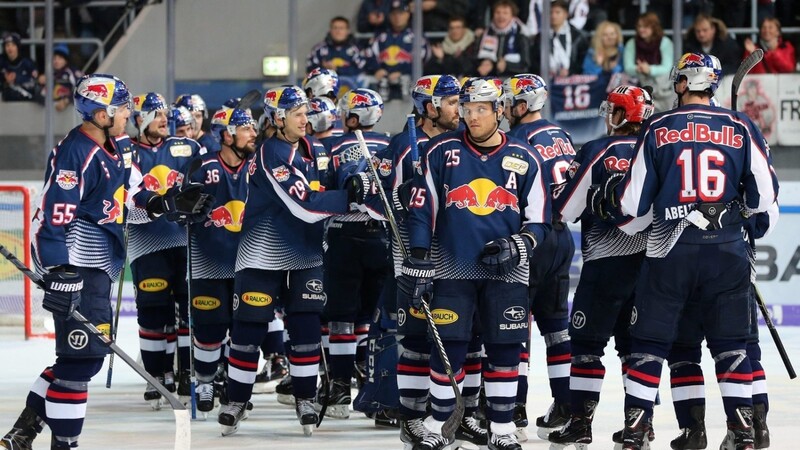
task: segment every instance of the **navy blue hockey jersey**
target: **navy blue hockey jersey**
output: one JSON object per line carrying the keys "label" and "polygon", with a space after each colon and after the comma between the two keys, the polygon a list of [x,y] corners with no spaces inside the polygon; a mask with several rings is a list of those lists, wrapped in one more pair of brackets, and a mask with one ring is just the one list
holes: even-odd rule
{"label": "navy blue hockey jersey", "polygon": [[112,280],[116,280],[121,270],[125,256],[123,230],[124,208],[128,194],[135,195],[137,187],[128,190],[129,179],[140,178],[136,168],[132,166],[132,155],[130,139],[125,135],[115,138],[116,151],[111,153],[76,126],[53,150],[48,158],[44,184],[33,221],[31,232],[31,245],[37,270],[62,265],[95,268],[105,271]]}
{"label": "navy blue hockey jersey", "polygon": [[220,143],[214,139],[210,132],[206,132],[196,140],[201,146],[206,148],[206,150],[210,153],[218,152],[220,149]]}
{"label": "navy blue hockey jersey", "polygon": [[566,173],[566,182],[553,190],[553,209],[560,212],[564,221],[569,222],[581,219],[582,254],[584,262],[602,258],[635,254],[645,250],[647,241],[647,231],[630,234],[621,231],[617,225],[623,228],[631,224],[635,229],[643,229],[649,222],[648,217],[633,219],[638,222],[644,221],[643,227],[636,224],[607,222],[586,211],[587,194],[591,185],[601,183],[610,172],[624,172],[628,170],[636,140],[636,136],[610,136],[588,142],[581,147]]}
{"label": "navy blue hockey jersey", "polygon": [[204,192],[214,196],[215,202],[206,221],[191,225],[192,279],[222,279],[234,277],[236,257],[247,195],[247,171],[250,164],[249,160],[244,161],[235,171],[228,167],[222,160],[219,151],[202,157],[202,166],[191,177],[191,181],[205,184]]}
{"label": "navy blue hockey jersey", "polygon": [[740,200],[751,213],[766,211],[777,198],[778,184],[771,162],[768,145],[759,129],[745,114],[715,107],[691,104],[656,115],[647,122],[639,137],[630,170],[617,188],[622,213],[634,217],[649,215],[652,207],[653,226],[648,243],[647,255],[651,257],[664,257],[671,249],[689,222],[684,218],[700,203],[720,202],[726,204]]}
{"label": "navy blue hockey jersey", "polygon": [[[344,189],[346,180],[355,173],[367,171],[367,162],[364,158],[355,134],[351,132],[344,135],[331,145],[330,156],[332,162],[328,181],[330,189]],[[382,219],[382,208],[372,202],[365,202],[364,206],[359,204],[359,211],[335,218],[336,222],[359,222],[371,219]],[[364,131],[363,136],[371,155],[385,148],[389,143],[389,138],[383,134],[371,131]]]}
{"label": "navy blue hockey jersey", "polygon": [[547,185],[559,184],[564,182],[566,172],[576,153],[570,136],[561,128],[545,119],[541,119],[533,122],[518,125],[508,132],[509,136],[515,137],[530,144],[540,158],[544,178]]}
{"label": "navy blue hockey jersey", "polygon": [[[151,146],[144,143],[134,141],[137,160],[142,175],[143,189],[162,195],[171,187],[183,182],[185,167],[193,157],[200,156],[201,146],[193,139],[174,137],[167,137],[157,146]],[[187,245],[185,229],[176,223],[168,221],[163,215],[156,220],[131,225],[129,229],[129,235],[128,256],[130,262],[141,256],[170,248],[179,247]]]}
{"label": "navy blue hockey jersey", "polygon": [[347,192],[343,190],[325,191],[325,187],[321,182],[317,156],[313,152],[315,148],[322,149],[322,144],[310,137],[304,137],[296,147],[275,137],[265,141],[258,150],[248,169],[248,193],[236,263],[236,272],[248,268],[267,270],[296,270],[317,267],[322,264],[323,219],[348,212]]}
{"label": "navy blue hockey jersey", "polygon": [[429,142],[422,161],[422,176],[416,178],[408,217],[411,247],[429,249],[436,264],[436,278],[453,279],[495,279],[528,284],[528,265],[524,264],[509,274],[501,276],[491,274],[479,261],[484,244],[492,240],[517,234],[524,229],[532,234],[540,243],[551,228],[551,203],[548,189],[542,176],[539,162],[529,145],[501,132],[503,143],[490,153],[482,154],[468,143],[465,131],[453,131],[436,137]]}

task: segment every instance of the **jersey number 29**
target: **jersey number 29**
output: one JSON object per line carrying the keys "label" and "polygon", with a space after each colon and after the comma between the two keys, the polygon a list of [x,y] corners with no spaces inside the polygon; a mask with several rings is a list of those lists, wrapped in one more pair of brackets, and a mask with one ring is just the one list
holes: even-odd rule
{"label": "jersey number 29", "polygon": [[700,150],[695,159],[691,148],[686,148],[681,151],[676,161],[681,170],[681,189],[679,193],[679,202],[684,203],[690,203],[699,201],[710,202],[719,200],[724,195],[726,173],[718,168],[724,164],[725,156],[721,151],[713,149]]}

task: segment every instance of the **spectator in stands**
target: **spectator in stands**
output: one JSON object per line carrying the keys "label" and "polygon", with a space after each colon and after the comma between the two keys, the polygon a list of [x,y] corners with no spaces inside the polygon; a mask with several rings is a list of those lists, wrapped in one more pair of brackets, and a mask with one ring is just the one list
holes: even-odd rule
{"label": "spectator in stands", "polygon": [[35,100],[36,88],[36,81],[38,74],[35,64],[28,58],[20,56],[20,45],[21,39],[19,34],[11,32],[7,32],[2,34],[3,53],[0,57],[0,72],[2,75],[2,99],[5,101],[31,101]]}
{"label": "spectator in stands", "polygon": [[423,22],[423,28],[425,32],[448,31],[450,17],[457,16],[465,16],[469,8],[470,0],[422,0]]}
{"label": "spectator in stands", "polygon": [[[540,33],[540,25],[542,10],[543,12],[542,0],[527,0],[523,2],[517,2],[522,10],[524,8],[528,11],[527,20],[521,18],[525,26],[527,35],[532,38]],[[568,4],[569,18],[569,23],[579,30],[584,30],[590,15],[591,3],[595,3],[595,0],[565,0]]]}
{"label": "spectator in stands", "polygon": [[492,19],[488,29],[483,34],[478,45],[476,59],[476,71],[479,76],[498,76],[502,77],[529,71],[530,44],[528,39],[523,32],[523,23],[517,18],[518,8],[516,3],[511,0],[497,0],[492,7]]}
{"label": "spectator in stands", "polygon": [[307,59],[306,66],[306,73],[316,67],[322,67],[336,71],[339,76],[340,86],[347,86],[351,89],[365,87],[364,72],[366,61],[351,35],[349,20],[341,16],[336,16],[330,20],[329,33],[323,41],[314,46]]}
{"label": "spectator in stands", "polygon": [[[376,35],[371,44],[370,52],[373,66],[377,68],[374,73],[376,88],[384,101],[406,97],[410,95],[410,87],[413,56],[413,44],[414,34],[410,27],[410,9],[406,0],[393,0],[389,17],[390,29]],[[422,58],[424,63],[429,53],[428,42],[423,39]]]}
{"label": "spectator in stands", "polygon": [[640,85],[651,85],[654,89],[653,98],[657,112],[671,109],[674,96],[673,87],[669,77],[673,62],[673,43],[664,33],[658,16],[651,11],[640,16],[636,24],[636,35],[627,42],[624,49],[624,67],[626,73],[639,79]]}
{"label": "spectator in stands", "polygon": [[795,71],[796,61],[795,49],[791,43],[783,39],[781,29],[781,22],[776,18],[767,18],[762,21],[760,28],[759,41],[755,43],[748,37],[744,43],[745,50],[744,57],[746,57],[760,47],[764,52],[764,57],[762,61],[751,70],[751,73],[791,73]]}
{"label": "spectator in stands", "polygon": [[[67,44],[59,44],[54,46],[52,62],[54,81],[53,95],[54,101],[54,106],[57,111],[62,111],[71,105],[73,101],[73,91],[79,78],[84,75],[81,71],[70,65],[70,52]],[[42,102],[45,97],[46,93],[46,82],[45,75],[41,74],[38,78],[38,83],[41,95]]]}
{"label": "spectator in stands", "polygon": [[358,13],[357,22],[357,31],[360,33],[368,33],[375,34],[385,30],[388,26],[388,17],[391,4],[391,0],[363,0]]}
{"label": "spectator in stands", "polygon": [[475,38],[474,33],[467,27],[465,17],[455,16],[449,19],[448,34],[442,42],[431,44],[432,57],[425,66],[424,70],[425,74],[454,74],[458,76],[468,73],[474,73],[472,62]]}
{"label": "spectator in stands", "polygon": [[735,73],[741,60],[741,49],[734,39],[729,36],[726,25],[719,19],[700,13],[696,18],[692,26],[687,30],[685,39],[683,44],[684,52],[697,52],[715,55],[719,60],[725,75]]}
{"label": "spectator in stands", "polygon": [[549,61],[550,66],[548,71],[544,72],[540,66],[539,54],[541,33],[534,39],[531,69],[534,73],[539,74],[546,78],[559,77],[582,73],[582,64],[587,53],[589,45],[589,39],[583,32],[568,22],[569,12],[569,3],[565,0],[554,0],[551,4],[550,14],[551,24],[551,51]]}
{"label": "spectator in stands", "polygon": [[[484,30],[489,27],[492,20],[492,12],[494,4],[497,0],[470,0],[470,4],[469,11],[467,15],[467,24],[474,32],[476,38],[482,37]],[[526,24],[528,20],[528,14],[532,0],[512,0],[513,3],[517,5],[517,18],[522,24]],[[534,34],[523,25],[522,30],[526,36],[530,36]]]}
{"label": "spectator in stands", "polygon": [[590,47],[583,61],[583,73],[588,75],[606,73],[618,73],[624,71],[623,60],[623,39],[621,29],[619,25],[613,22],[607,21],[599,23],[592,38]]}

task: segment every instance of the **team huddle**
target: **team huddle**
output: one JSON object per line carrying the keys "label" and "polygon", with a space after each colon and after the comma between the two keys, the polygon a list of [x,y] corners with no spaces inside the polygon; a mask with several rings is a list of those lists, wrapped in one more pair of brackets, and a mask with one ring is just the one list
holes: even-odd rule
{"label": "team huddle", "polygon": [[[85,415],[88,381],[99,372],[108,349],[99,341],[75,339],[84,329],[70,316],[77,310],[112,335],[111,290],[129,260],[136,294],[142,366],[168,391],[196,399],[196,410],[206,416],[216,409],[223,437],[235,433],[254,406],[253,394],[275,391],[279,402],[292,405],[306,436],[326,417],[347,419],[354,409],[375,420],[376,426],[396,427],[406,450],[454,449],[466,443],[494,450],[518,450],[527,438],[528,356],[534,322],[545,344],[552,405],[535,422],[538,436],[556,448],[587,449],[606,369],[600,360],[611,336],[620,359],[625,387],[625,422],[612,438],[622,450],[647,450],[654,437],[652,419],[663,363],[667,359],[679,434],[670,444],[674,450],[707,448],[701,348],[704,339],[714,359],[728,430],[720,449],[739,450],[769,448],[768,401],[760,353],[753,287],[754,243],[776,224],[778,184],[764,136],[746,115],[711,104],[722,75],[716,56],[686,53],[672,69],[676,108],[655,114],[650,88],[623,85],[611,90],[600,109],[608,134],[575,149],[568,133],[541,116],[548,97],[545,80],[531,73],[505,79],[425,75],[412,87],[413,121],[392,139],[373,130],[384,110],[381,95],[369,89],[354,89],[337,98],[337,76],[331,69],[313,69],[300,87],[284,85],[263,94],[264,112],[258,124],[249,109],[253,99],[232,99],[211,117],[210,131],[200,127],[209,112],[199,95],[181,95],[172,106],[157,92],[133,97],[121,79],[103,73],[84,76],[75,88],[75,105],[84,120],[49,154],[43,194],[34,219],[32,249],[45,286],[44,308],[54,313],[57,360],[37,377],[18,421],[0,443],[6,450],[28,449],[45,424],[52,430],[51,450],[77,447]],[[583,266],[570,313],[568,308],[569,270],[575,248],[569,225],[579,220]],[[164,399],[156,386],[148,384],[143,398],[158,410]],[[123,132],[130,117],[138,134],[131,138]],[[511,131],[499,130],[504,118]]]}

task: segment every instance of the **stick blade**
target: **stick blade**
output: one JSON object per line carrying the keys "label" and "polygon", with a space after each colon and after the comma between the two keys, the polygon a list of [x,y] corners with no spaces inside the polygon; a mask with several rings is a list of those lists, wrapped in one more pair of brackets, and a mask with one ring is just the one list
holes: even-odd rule
{"label": "stick blade", "polygon": [[236,106],[237,109],[248,109],[261,98],[261,93],[258,89],[253,89],[244,95]]}
{"label": "stick blade", "polygon": [[465,403],[462,396],[458,396],[456,399],[456,405],[454,410],[444,423],[442,426],[442,435],[450,440],[454,439],[456,431],[458,428],[461,422],[465,412]]}
{"label": "stick blade", "polygon": [[758,48],[746,58],[742,62],[734,75],[732,83],[737,89],[743,79],[751,69],[757,65],[763,58],[764,53],[762,49]]}

